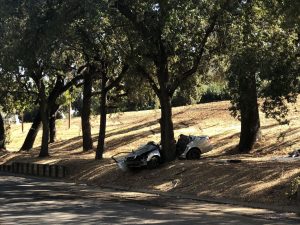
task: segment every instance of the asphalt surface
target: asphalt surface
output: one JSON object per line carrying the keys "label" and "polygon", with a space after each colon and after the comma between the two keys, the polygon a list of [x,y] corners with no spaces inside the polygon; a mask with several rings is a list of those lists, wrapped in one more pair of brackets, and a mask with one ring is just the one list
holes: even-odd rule
{"label": "asphalt surface", "polygon": [[11,224],[173,224],[217,224],[221,225],[230,224],[261,224],[275,224],[277,225],[300,224],[300,220],[295,214],[280,213],[268,210],[251,208],[220,204],[215,204],[184,199],[178,199],[163,197],[157,195],[133,192],[126,192],[109,189],[103,189],[48,179],[33,178],[12,176],[0,173],[0,224],[10,225]]}

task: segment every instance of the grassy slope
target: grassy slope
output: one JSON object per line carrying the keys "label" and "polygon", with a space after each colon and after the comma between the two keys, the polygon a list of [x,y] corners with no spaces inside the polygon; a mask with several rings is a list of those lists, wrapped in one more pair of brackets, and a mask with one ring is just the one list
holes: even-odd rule
{"label": "grassy slope", "polygon": [[[239,121],[231,117],[228,110],[229,102],[218,102],[205,104],[174,108],[173,113],[175,132],[175,137],[181,133],[198,135],[205,134],[209,135],[213,139],[214,149],[209,155],[214,156],[228,154],[238,143],[240,126]],[[158,121],[160,114],[160,110],[149,110],[151,111],[130,112],[110,115],[108,119],[108,127],[106,143],[107,150],[104,156],[109,157],[114,153],[120,151],[127,151],[135,148],[141,144],[153,140],[158,142],[160,138]],[[263,139],[257,144],[253,154],[255,156],[264,156],[285,155],[299,146],[300,138],[298,134],[300,127],[299,112],[292,106],[291,111],[289,116],[290,124],[281,126],[275,121],[271,119],[265,119],[261,113]],[[79,118],[73,118],[71,129],[67,129],[67,120],[58,120],[57,125],[58,135],[58,142],[50,146],[52,154],[79,152],[81,151],[81,127]],[[20,148],[31,125],[26,123],[24,133],[21,132],[21,125],[12,125],[11,134],[11,143],[7,146],[10,151],[16,151]],[[99,117],[92,117],[92,131],[96,145],[97,134],[99,127]],[[41,131],[35,143],[36,149],[40,145],[41,137]]]}
{"label": "grassy slope", "polygon": [[[137,174],[125,173],[121,172],[109,158],[115,153],[134,149],[138,146],[151,140],[159,141],[160,137],[158,121],[160,114],[159,110],[154,110],[110,115],[108,122],[108,127],[106,145],[105,160],[101,162],[93,161],[94,153],[82,153],[80,131],[80,119],[73,118],[71,130],[67,129],[67,120],[58,120],[58,141],[50,146],[51,158],[42,160],[31,157],[38,155],[38,147],[41,138],[40,133],[36,143],[36,149],[28,154],[13,154],[2,156],[2,160],[9,160],[17,158],[26,158],[30,161],[50,162],[58,162],[66,164],[71,168],[73,179],[94,183],[132,186],[142,188],[149,188],[164,191],[173,191],[196,194],[200,196],[239,199],[250,201],[275,202],[279,204],[293,203],[287,199],[285,193],[289,191],[289,187],[291,180],[300,175],[299,161],[287,162],[265,161],[280,156],[284,156],[299,146],[300,140],[299,132],[300,126],[299,114],[295,106],[291,107],[291,112],[289,116],[290,125],[279,126],[275,120],[267,119],[261,114],[262,132],[263,136],[261,140],[255,147],[251,155],[239,155],[238,158],[244,158],[247,162],[240,164],[222,164],[211,161],[216,158],[234,158],[235,147],[238,143],[240,126],[239,122],[231,117],[228,110],[229,101],[174,108],[173,112],[174,118],[175,135],[177,136],[181,133],[197,135],[206,134],[212,138],[214,150],[204,155],[205,160],[199,161],[177,161],[164,165],[161,169],[150,171],[142,171]],[[7,147],[15,151],[20,147],[31,124],[26,124],[24,134],[21,133],[21,126],[13,125],[11,138],[13,142]],[[99,127],[99,117],[92,118],[94,140],[96,141]]]}

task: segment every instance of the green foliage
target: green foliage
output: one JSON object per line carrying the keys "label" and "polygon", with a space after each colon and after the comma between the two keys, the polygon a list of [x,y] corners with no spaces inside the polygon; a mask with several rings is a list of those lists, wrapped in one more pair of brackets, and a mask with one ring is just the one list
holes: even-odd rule
{"label": "green foliage", "polygon": [[[243,90],[242,83],[241,81],[245,80],[249,80],[252,75],[256,76],[259,63],[260,59],[259,59],[255,49],[244,49],[239,53],[238,53],[232,57],[231,65],[228,71],[227,79],[228,79],[229,90],[231,95],[231,102],[232,106],[230,108],[232,116],[237,117],[235,118],[240,118],[240,110],[241,106],[240,105],[241,101],[248,101],[243,99],[241,91]],[[247,96],[247,92],[243,95]],[[257,80],[257,76],[255,79]]]}
{"label": "green foliage", "polygon": [[[219,39],[222,34],[226,34],[226,26],[232,10],[234,4],[225,4],[224,1],[203,1],[199,2],[189,1],[179,1],[175,5],[173,1],[136,1],[130,4],[126,1],[117,1],[121,12],[129,19],[133,28],[130,35],[132,45],[136,53],[140,57],[135,57],[134,62],[144,67],[153,80],[152,85],[155,84],[159,89],[163,79],[159,79],[159,66],[162,66],[163,60],[167,60],[168,68],[168,74],[164,78],[169,80],[169,86],[171,86],[171,92],[175,91],[182,82],[186,82],[190,76],[196,73],[198,69],[204,71],[209,64],[203,62],[208,62],[214,53],[218,51],[220,46],[222,45]],[[186,85],[187,92],[191,92],[190,85]],[[127,12],[131,10],[132,15]],[[161,59],[161,57],[166,57],[166,59]],[[181,92],[184,89],[182,85]],[[199,94],[195,93],[195,96]]]}
{"label": "green foliage", "polygon": [[[117,98],[119,101],[120,107],[119,111],[130,111],[145,110],[149,109],[158,108],[159,107],[156,99],[157,98],[154,93],[152,89],[145,79],[142,77],[135,74],[136,75],[126,76],[124,79],[124,90],[126,94],[123,98]],[[132,74],[136,73],[135,68],[131,68],[128,74]]]}
{"label": "green foliage", "polygon": [[57,99],[56,104],[57,104],[63,107],[65,106],[69,106],[74,100],[81,97],[81,88],[72,88],[67,90]]}
{"label": "green foliage", "polygon": [[300,15],[299,11],[300,7],[300,3],[299,1],[291,0],[285,0],[281,1],[277,1],[277,6],[275,2],[274,4],[275,4],[280,12],[285,18],[284,22],[283,20],[283,25],[289,28],[296,29],[294,28],[298,29],[298,33],[299,32],[300,26]]}
{"label": "green foliage", "polygon": [[229,100],[231,97],[229,93],[227,85],[222,83],[216,82],[212,82],[211,84],[205,85],[203,87],[203,93],[201,97],[201,103],[205,103],[209,102],[218,101]]}
{"label": "green foliage", "polygon": [[300,63],[298,55],[299,47],[297,44],[297,33],[295,29],[287,29],[285,25],[286,21],[278,4],[273,1],[264,1],[256,0],[249,3],[244,3],[241,9],[241,18],[238,23],[234,23],[231,28],[231,40],[233,41],[230,48],[231,65],[228,71],[228,76],[230,92],[232,97],[232,105],[231,109],[234,116],[239,116],[239,102],[238,100],[240,96],[239,79],[245,79],[251,74],[255,74],[256,83],[259,96],[264,98],[262,109],[267,117],[271,117],[282,123],[287,123],[286,116],[288,112],[288,107],[287,103],[294,103],[297,97],[299,88],[299,70]]}
{"label": "green foliage", "polygon": [[[210,101],[227,99],[231,95],[233,115],[239,116],[240,81],[254,75],[259,96],[263,98],[262,109],[267,117],[271,117],[283,123],[288,122],[285,117],[288,112],[288,104],[296,101],[299,90],[299,23],[299,1],[286,0],[280,1],[269,0],[235,1],[194,1],[188,0],[180,1],[168,0],[164,1],[146,0],[131,1],[125,0],[107,1],[109,0],[62,1],[30,0],[26,1],[0,0],[0,104],[5,112],[33,110],[39,102],[42,85],[46,86],[44,96],[48,97],[59,79],[62,85],[72,80],[80,67],[94,68],[93,82],[93,90],[99,94],[103,83],[108,87],[118,78],[125,64],[129,64],[130,68],[125,77],[108,92],[108,102],[109,112],[157,108],[165,102],[159,101],[164,97],[173,98],[172,104],[176,106]],[[74,105],[80,110],[81,88],[60,96],[56,103],[66,105],[76,98]],[[92,106],[94,115],[99,111],[99,95],[94,95]],[[223,80],[226,71],[228,83]]]}
{"label": "green foliage", "polygon": [[178,89],[175,93],[172,101],[172,105],[175,106],[181,106],[194,104],[198,103],[201,98],[201,96],[203,92],[203,88],[201,80],[196,76],[192,76],[194,77],[189,77],[189,78],[182,82]]}
{"label": "green foliage", "polygon": [[[262,108],[265,113],[267,117],[271,117],[277,120],[282,123],[288,123],[288,120],[286,120],[286,116],[288,112],[288,103],[296,103],[298,94],[300,82],[299,83],[300,60],[296,56],[296,51],[288,48],[292,46],[284,46],[280,49],[276,49],[273,54],[269,56],[264,59],[264,65],[262,65],[261,74],[261,79],[265,80],[265,84],[261,89],[261,94],[265,99]],[[283,40],[279,43],[285,44]]]}

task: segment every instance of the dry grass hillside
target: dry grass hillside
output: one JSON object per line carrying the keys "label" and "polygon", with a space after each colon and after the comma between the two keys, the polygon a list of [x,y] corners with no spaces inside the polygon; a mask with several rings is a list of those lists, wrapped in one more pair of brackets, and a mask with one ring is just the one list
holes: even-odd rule
{"label": "dry grass hillside", "polygon": [[[202,160],[196,161],[179,160],[163,165],[158,169],[150,171],[144,170],[134,174],[121,172],[110,158],[114,153],[130,151],[151,140],[159,141],[160,137],[158,120],[160,116],[160,110],[133,112],[109,115],[107,128],[106,149],[103,160],[99,162],[94,161],[94,152],[82,153],[80,118],[73,118],[71,129],[67,129],[67,120],[59,120],[57,124],[57,142],[50,145],[50,157],[46,159],[37,159],[41,135],[37,139],[34,150],[28,153],[15,153],[9,154],[2,152],[0,162],[18,160],[38,161],[42,163],[59,163],[67,165],[70,169],[70,177],[74,180],[103,185],[117,185],[150,189],[168,192],[170,191],[193,194],[204,197],[227,198],[247,201],[270,202],[281,205],[291,204],[295,203],[287,197],[286,193],[290,192],[290,184],[300,173],[300,160],[281,160],[282,156],[286,156],[290,152],[300,147],[300,114],[298,110],[300,102],[290,107],[289,125],[279,125],[275,120],[267,119],[261,113],[262,138],[249,155],[236,155],[235,148],[239,140],[240,122],[231,117],[228,109],[230,103],[226,101],[205,104],[174,108],[173,113],[175,135],[183,134],[200,135],[205,134],[210,136],[213,146],[213,151],[203,155]],[[11,142],[8,146],[9,151],[17,151],[20,147],[31,124],[25,124],[25,132],[21,133],[21,125],[12,125],[11,132]],[[99,117],[92,117],[92,131],[96,147],[97,134],[99,127]],[[237,158],[245,159],[242,163],[236,164],[223,163],[220,159]]]}
{"label": "dry grass hillside", "polygon": [[[226,101],[191,106],[174,108],[173,114],[175,137],[182,133],[186,134],[197,135],[205,134],[210,136],[215,149],[206,156],[214,156],[227,155],[233,152],[239,140],[240,125],[239,121],[231,117],[228,108],[230,103]],[[108,120],[105,157],[108,158],[113,154],[120,151],[130,151],[138,146],[151,140],[160,141],[160,133],[158,121],[160,114],[160,110],[148,110],[150,111],[129,112],[109,115]],[[256,146],[252,154],[254,157],[284,155],[293,150],[300,147],[300,113],[297,109],[300,103],[299,101],[298,104],[291,107],[290,115],[287,117],[291,120],[289,125],[279,125],[274,119],[267,119],[261,113],[261,121],[263,138]],[[82,148],[80,118],[72,118],[71,130],[67,128],[67,120],[57,120],[57,143],[50,145],[50,152],[52,156],[64,156],[68,157],[73,156],[80,155]],[[10,151],[18,151],[22,144],[29,129],[31,124],[25,124],[25,129],[23,134],[21,131],[21,125],[11,125],[11,143],[7,146]],[[99,117],[92,117],[92,132],[96,146],[97,135],[99,127]],[[41,131],[35,143],[37,150],[41,140]],[[94,157],[88,154],[84,157]]]}

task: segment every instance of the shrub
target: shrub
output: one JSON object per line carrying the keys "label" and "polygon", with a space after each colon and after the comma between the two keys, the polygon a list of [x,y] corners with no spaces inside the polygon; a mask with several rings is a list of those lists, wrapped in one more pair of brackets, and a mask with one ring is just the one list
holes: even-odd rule
{"label": "shrub", "polygon": [[230,100],[230,95],[226,85],[225,84],[213,83],[212,84],[206,85],[203,87],[204,91],[200,101],[200,103],[205,103],[217,101]]}

